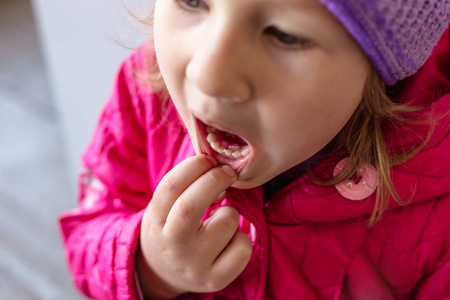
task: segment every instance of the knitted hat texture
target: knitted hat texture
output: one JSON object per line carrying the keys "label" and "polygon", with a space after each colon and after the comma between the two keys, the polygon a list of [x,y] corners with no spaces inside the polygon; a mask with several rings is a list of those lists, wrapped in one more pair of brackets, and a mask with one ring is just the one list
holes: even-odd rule
{"label": "knitted hat texture", "polygon": [[343,25],[347,30],[357,41],[366,53],[386,83],[390,85],[413,74],[423,65],[445,30],[449,26],[450,18],[450,0],[319,0]]}

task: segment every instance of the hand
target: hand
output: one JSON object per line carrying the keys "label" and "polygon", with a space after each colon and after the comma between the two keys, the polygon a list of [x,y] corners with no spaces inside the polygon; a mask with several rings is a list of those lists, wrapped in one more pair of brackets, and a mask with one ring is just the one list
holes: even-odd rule
{"label": "hand", "polygon": [[218,166],[214,158],[204,155],[200,155],[185,160],[168,172],[158,186],[144,214],[141,227],[140,249],[137,259],[137,269],[140,283],[145,295],[154,298],[173,298],[183,293],[190,292],[213,292],[223,289],[241,273],[249,261],[251,254],[251,243],[247,235],[238,230],[239,220],[239,214],[235,209],[229,206],[223,206],[214,211],[205,222],[201,220],[206,210],[211,204],[220,202],[225,196],[225,190],[237,180],[237,174],[228,166]]}

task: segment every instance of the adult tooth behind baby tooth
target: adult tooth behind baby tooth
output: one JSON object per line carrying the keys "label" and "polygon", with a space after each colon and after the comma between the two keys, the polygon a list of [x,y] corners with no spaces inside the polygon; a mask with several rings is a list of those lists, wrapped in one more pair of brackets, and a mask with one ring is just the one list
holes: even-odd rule
{"label": "adult tooth behind baby tooth", "polygon": [[229,144],[228,149],[235,151],[240,151],[241,147],[237,145],[230,145]]}

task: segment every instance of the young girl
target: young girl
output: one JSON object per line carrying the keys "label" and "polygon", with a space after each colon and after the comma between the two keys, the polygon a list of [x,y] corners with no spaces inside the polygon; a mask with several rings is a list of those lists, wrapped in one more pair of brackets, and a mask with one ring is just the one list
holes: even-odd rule
{"label": "young girl", "polygon": [[91,144],[84,155],[78,208],[61,216],[61,223],[68,260],[76,285],[86,296],[97,299],[217,299],[450,299],[450,110],[450,43],[449,38],[450,0],[351,0],[157,0],[154,15],[154,41],[131,56],[121,67],[112,95],[103,112]]}

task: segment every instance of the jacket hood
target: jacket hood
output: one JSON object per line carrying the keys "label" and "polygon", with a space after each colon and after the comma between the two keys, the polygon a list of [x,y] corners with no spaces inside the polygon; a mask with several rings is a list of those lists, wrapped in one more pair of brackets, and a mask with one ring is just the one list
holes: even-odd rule
{"label": "jacket hood", "polygon": [[[391,177],[395,188],[401,199],[406,202],[408,206],[420,204],[450,192],[450,138],[449,134],[450,126],[450,51],[449,30],[447,30],[423,67],[414,75],[398,83],[394,88],[400,91],[397,98],[400,102],[409,103],[414,106],[425,107],[420,113],[415,113],[412,117],[413,123],[400,128],[396,127],[387,128],[385,133],[387,146],[395,152],[420,146],[431,132],[430,139],[422,150],[406,162],[392,168]],[[367,221],[372,213],[375,201],[375,193],[364,199],[357,201],[350,200],[342,196],[334,186],[325,186],[314,183],[309,175],[305,174],[275,193],[265,207],[265,217],[270,222],[284,224],[294,224],[307,221],[314,222],[328,222],[339,221],[356,217],[367,216]],[[262,187],[251,190],[231,190],[228,197],[232,203],[248,201],[250,192],[253,204],[263,208],[263,198]],[[326,160],[313,169],[312,174],[321,174],[321,178],[331,178],[336,165],[336,161]],[[391,198],[387,209],[390,210],[402,207]],[[432,127],[430,132],[430,122]]]}

